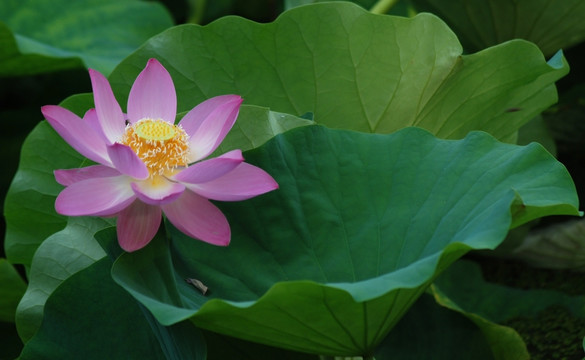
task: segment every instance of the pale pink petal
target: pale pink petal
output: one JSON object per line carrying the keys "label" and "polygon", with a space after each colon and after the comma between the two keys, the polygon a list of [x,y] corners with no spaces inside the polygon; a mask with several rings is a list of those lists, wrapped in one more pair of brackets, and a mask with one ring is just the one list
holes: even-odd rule
{"label": "pale pink petal", "polygon": [[200,184],[187,184],[187,188],[206,198],[215,200],[226,201],[238,201],[248,199],[267,192],[277,189],[278,185],[274,179],[267,173],[263,170],[247,163],[242,163],[232,171],[223,176],[211,181]]}
{"label": "pale pink petal", "polygon": [[104,133],[98,118],[97,115],[95,108],[92,108],[87,111],[84,115],[83,120],[87,125],[91,127],[96,134],[101,138],[103,143],[105,144],[109,144],[109,140]]}
{"label": "pale pink petal", "polygon": [[120,172],[110,167],[102,165],[96,165],[82,168],[67,169],[55,170],[54,173],[56,181],[60,184],[64,186],[68,186],[74,183],[85,180],[93,178],[109,177],[113,177],[121,175]]}
{"label": "pale pink petal", "polygon": [[113,93],[109,83],[105,77],[100,73],[92,69],[89,69],[93,92],[95,107],[100,126],[109,143],[112,144],[120,139],[125,130],[126,125],[124,116],[120,107]]}
{"label": "pale pink petal", "polygon": [[228,103],[239,102],[243,101],[239,95],[221,95],[206,100],[196,106],[183,117],[179,123],[189,136],[195,133],[198,128],[208,117],[211,113],[219,107]]}
{"label": "pale pink petal", "polygon": [[172,182],[161,176],[159,176],[139,182],[133,182],[131,186],[137,197],[144,202],[151,205],[163,205],[174,201],[179,198],[185,189],[183,184]]}
{"label": "pale pink petal", "polygon": [[173,179],[183,182],[196,184],[211,181],[226,174],[234,169],[244,161],[241,150],[234,150],[212,159],[202,161],[191,165],[174,176]]}
{"label": "pale pink petal", "polygon": [[126,176],[118,176],[116,177],[94,178],[73,183],[62,191],[58,196],[55,203],[56,211],[60,214],[70,216],[84,216],[88,215],[99,216],[108,216],[117,213],[132,203],[136,197],[130,185],[131,178]]}
{"label": "pale pink petal", "polygon": [[221,211],[214,205],[206,199],[190,191],[184,191],[181,197],[176,201],[162,206],[163,212],[171,223],[186,235],[214,245],[225,246],[229,245],[231,234],[227,220]]}
{"label": "pale pink petal", "polygon": [[148,168],[133,150],[129,146],[118,143],[116,143],[107,147],[108,154],[115,168],[124,174],[133,177],[133,178],[142,180],[148,178],[150,174]]}
{"label": "pale pink petal", "polygon": [[59,106],[48,105],[42,107],[41,111],[49,123],[64,140],[83,156],[96,162],[106,165],[110,164],[106,149],[106,144],[100,134],[95,132],[92,127],[72,112]]}
{"label": "pale pink petal", "polygon": [[[92,109],[87,110],[83,117],[84,122],[94,130],[94,132],[99,133],[103,133],[95,108],[90,108]],[[106,142],[105,140],[104,143]]]}
{"label": "pale pink petal", "polygon": [[132,86],[129,96],[128,103],[128,116],[131,122],[133,123],[146,118],[155,120],[160,119],[168,122],[174,124],[176,113],[176,95],[174,85],[171,77],[167,70],[155,59],[150,59],[145,68],[139,75]]}
{"label": "pale pink petal", "polygon": [[119,213],[117,221],[117,231],[118,241],[121,247],[126,251],[130,252],[138,250],[144,247],[151,241],[158,231],[161,221],[161,209],[157,206],[152,206],[139,201],[135,201],[130,205]]}
{"label": "pale pink petal", "polygon": [[[206,157],[216,149],[223,140],[235,122],[237,118],[240,106],[243,100],[240,96],[230,95],[228,96],[221,96],[219,100],[215,98],[208,100],[191,110],[182,120],[180,124],[190,137],[189,144],[191,151],[191,157],[188,162],[194,162],[202,159]],[[216,107],[211,108],[207,101]],[[204,103],[205,107],[199,109]]]}

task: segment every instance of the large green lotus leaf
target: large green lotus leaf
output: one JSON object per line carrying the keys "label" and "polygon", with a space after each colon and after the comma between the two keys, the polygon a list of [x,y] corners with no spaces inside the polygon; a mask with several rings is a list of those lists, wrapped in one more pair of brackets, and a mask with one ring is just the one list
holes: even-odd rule
{"label": "large green lotus leaf", "polygon": [[223,360],[227,359],[250,360],[267,359],[290,360],[324,360],[313,354],[301,353],[243,340],[223,335],[208,331],[203,331],[207,346],[207,360]]}
{"label": "large green lotus leaf", "polygon": [[26,284],[13,266],[5,259],[0,259],[0,322],[14,322],[16,308],[26,289]]}
{"label": "large green lotus leaf", "polygon": [[30,265],[34,253],[42,241],[52,234],[64,228],[67,222],[67,218],[56,213],[54,209],[54,204],[56,197],[62,188],[54,179],[53,170],[58,169],[79,167],[84,165],[84,159],[71,148],[65,145],[61,138],[51,129],[48,123],[42,121],[27,137],[22,147],[19,167],[13,179],[5,200],[4,209],[6,225],[5,250],[8,258],[12,263]]}
{"label": "large green lotus leaf", "polygon": [[161,326],[148,312],[121,288],[112,281],[110,274],[111,261],[108,256],[70,277],[56,289],[47,301],[43,322],[39,331],[26,345],[19,359],[188,359],[201,360],[205,359],[205,343],[199,330],[189,323],[185,322],[168,327]]}
{"label": "large green lotus leaf", "polygon": [[84,66],[79,58],[60,58],[45,56],[37,54],[21,54],[15,36],[6,24],[0,21],[0,76],[7,76],[12,74],[17,75],[27,75],[45,72],[64,70]]}
{"label": "large green lotus leaf", "polygon": [[585,40],[585,24],[582,20],[585,16],[585,3],[580,0],[566,0],[561,2],[553,0],[480,0],[470,1],[462,0],[452,1],[430,0],[412,0],[413,4],[420,10],[429,11],[443,18],[451,27],[459,37],[468,50],[479,50],[513,39],[521,38],[536,43],[545,54],[551,55],[560,49],[567,48]]}
{"label": "large green lotus leaf", "polygon": [[[533,347],[540,339],[552,344],[565,344],[557,350],[565,355],[578,354],[577,343],[582,335],[582,323],[585,316],[585,296],[572,296],[558,291],[539,289],[520,289],[487,282],[483,278],[479,265],[474,262],[461,260],[457,262],[438,278],[431,288],[433,294],[438,304],[462,313],[477,324],[487,336],[492,338],[494,352],[499,354],[503,360],[515,350],[521,350],[513,340],[512,333],[507,335],[500,330],[496,332],[498,325],[493,323],[507,323],[513,326],[515,319],[521,318],[525,324],[528,318],[535,323],[538,329],[554,329],[555,334],[550,334],[545,330],[533,332],[518,327],[518,332],[529,336],[526,340],[531,351],[539,351]],[[554,307],[567,310],[565,315],[557,309],[551,317],[558,320],[545,320],[540,317],[543,311]],[[543,346],[543,349],[557,353],[554,347]],[[521,356],[519,352],[516,358],[529,359],[527,355]],[[556,331],[562,328],[561,336]]]}
{"label": "large green lotus leaf", "polygon": [[[274,177],[281,187],[277,190],[248,201],[218,204],[231,222],[232,240],[228,247],[217,247],[189,238],[170,226],[170,244],[156,241],[140,251],[122,255],[112,269],[114,279],[149,309],[162,324],[171,324],[189,318],[200,327],[244,339],[295,350],[327,355],[368,355],[438,274],[470,249],[492,249],[502,242],[509,229],[537,217],[552,214],[578,214],[575,189],[566,169],[537,143],[524,147],[500,143],[486,133],[474,132],[462,140],[439,140],[422,129],[408,128],[389,135],[369,134],[307,126],[278,135],[263,146],[245,153],[246,160],[264,169]],[[207,297],[184,279],[197,279],[210,288]]]}
{"label": "large green lotus leaf", "polygon": [[[54,233],[63,229],[67,223],[67,218],[56,213],[54,209],[54,204],[56,197],[63,187],[54,180],[53,170],[89,166],[89,162],[63,141],[47,122],[43,121],[37,125],[27,137],[21,149],[19,166],[8,191],[4,205],[4,213],[6,225],[5,250],[9,261],[15,264],[23,264],[28,268],[31,263],[34,253],[42,241]],[[91,106],[92,102],[87,103],[87,96],[73,96],[61,104],[81,116]]]}
{"label": "large green lotus leaf", "polygon": [[[438,305],[429,294],[423,294],[378,347],[375,352],[375,359],[403,359],[466,360],[470,359],[485,360],[496,360],[492,350],[493,346],[474,323],[462,315]],[[510,353],[510,356],[502,359],[517,360],[522,358]]]}
{"label": "large green lotus leaf", "polygon": [[[490,349],[495,359],[504,360],[529,359],[530,357],[526,345],[521,337],[513,328],[496,323],[475,313],[464,310],[458,305],[438,290],[434,283],[431,287],[431,291],[439,305],[452,310],[461,314],[469,319],[483,335],[490,345]],[[451,266],[457,269],[462,270],[457,266]]]}
{"label": "large green lotus leaf", "polygon": [[211,96],[227,93],[241,94],[248,103],[269,107],[274,111],[297,115],[312,112],[317,123],[331,127],[370,132],[387,133],[412,125],[424,128],[443,138],[462,138],[471,130],[487,131],[499,139],[513,141],[519,127],[557,100],[554,82],[568,72],[568,66],[560,53],[547,63],[539,49],[533,44],[519,40],[500,45],[472,55],[462,55],[462,48],[455,35],[440,19],[430,14],[421,14],[413,18],[374,15],[351,3],[336,2],[303,6],[286,11],[273,23],[261,24],[235,17],[226,17],[205,26],[189,25],[174,27],[152,38],[142,47],[123,61],[112,74],[111,79],[115,92],[120,95],[128,93],[134,78],[151,57],[158,58],[172,74],[180,95],[178,107],[181,112]]}
{"label": "large green lotus leaf", "polygon": [[[33,255],[41,242],[52,234],[64,228],[67,223],[67,218],[56,213],[53,207],[56,197],[63,187],[54,180],[53,170],[73,168],[90,165],[89,161],[80,155],[62,140],[60,136],[47,123],[43,121],[31,132],[23,144],[19,167],[7,195],[4,209],[7,226],[5,247],[8,259],[12,262],[30,266]],[[244,105],[241,109],[238,119],[219,149],[223,152],[237,148],[247,150],[259,146],[277,134],[298,126],[311,125],[312,121],[285,114],[272,112],[265,108]],[[60,104],[81,116],[94,105],[91,94],[74,95]],[[93,234],[88,234],[90,242]]]}
{"label": "large green lotus leaf", "polygon": [[0,58],[0,76],[26,75],[83,66],[90,67],[100,71],[107,75],[123,59],[149,38],[173,25],[171,17],[162,5],[157,3],[132,0],[3,0],[0,4]]}
{"label": "large green lotus leaf", "polygon": [[476,314],[489,320],[502,323],[515,317],[534,317],[540,312],[553,305],[559,305],[565,307],[575,316],[585,318],[585,296],[572,296],[558,291],[541,289],[519,289],[487,282],[483,278],[479,265],[470,261],[459,261],[440,277],[436,281],[432,288],[434,294],[439,303],[449,307]]}
{"label": "large green lotus leaf", "polygon": [[17,309],[16,318],[17,326],[21,339],[26,342],[33,336],[40,326],[42,321],[45,302],[52,292],[64,281],[72,275],[84,269],[105,256],[105,253],[93,237],[96,232],[112,224],[112,220],[106,221],[99,218],[77,217],[71,217],[64,229],[50,236],[40,245],[33,258],[29,274],[29,285]]}

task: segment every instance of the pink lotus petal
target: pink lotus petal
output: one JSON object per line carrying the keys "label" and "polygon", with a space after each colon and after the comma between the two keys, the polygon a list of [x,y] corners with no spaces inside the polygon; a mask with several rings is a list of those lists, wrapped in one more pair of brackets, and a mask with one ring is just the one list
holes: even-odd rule
{"label": "pink lotus petal", "polygon": [[176,201],[162,206],[163,212],[171,223],[186,235],[214,245],[225,246],[229,245],[231,234],[227,220],[221,211],[214,205],[206,199],[190,191],[184,191],[182,196]]}
{"label": "pink lotus petal", "polygon": [[160,119],[168,122],[174,124],[176,113],[176,97],[175,88],[171,77],[167,70],[155,59],[150,59],[145,68],[139,75],[132,86],[129,96],[128,103],[128,116],[131,122],[133,123],[146,118],[155,120]]}
{"label": "pink lotus petal", "polygon": [[230,95],[210,99],[202,103],[190,111],[182,120],[180,124],[190,137],[189,144],[191,151],[191,156],[190,163],[200,160],[206,157],[216,149],[223,140],[233,125],[237,118],[240,106],[243,100],[240,96]]}
{"label": "pink lotus petal", "polygon": [[93,130],[93,128],[75,114],[68,110],[59,106],[49,105],[40,108],[43,114],[49,123],[62,138],[77,151],[82,155],[96,162],[106,165],[111,164],[108,157],[106,149],[106,144],[101,136]]}
{"label": "pink lotus petal", "polygon": [[150,174],[148,168],[133,150],[129,146],[118,143],[116,143],[107,147],[108,154],[115,168],[124,174],[133,177],[133,178],[142,180],[148,178]]}
{"label": "pink lotus petal", "polygon": [[94,178],[76,182],[65,188],[58,196],[55,203],[56,211],[60,214],[70,216],[107,216],[112,215],[120,211],[132,203],[136,197],[130,186],[131,178],[126,176],[118,176],[116,177]]}
{"label": "pink lotus petal", "polygon": [[222,176],[231,171],[244,161],[241,150],[234,150],[212,159],[202,161],[191,165],[174,176],[174,179],[182,182],[195,184],[207,182]]}
{"label": "pink lotus petal", "polygon": [[161,176],[159,176],[139,182],[133,182],[131,186],[137,197],[144,202],[151,205],[163,205],[174,201],[179,198],[185,189],[183,184],[172,182]]}
{"label": "pink lotus petal", "polygon": [[242,163],[232,171],[223,176],[211,181],[200,184],[188,184],[187,188],[206,198],[215,200],[226,201],[238,201],[248,199],[256,196],[276,189],[279,187],[275,180],[267,173],[263,170],[247,163]]}
{"label": "pink lotus petal", "polygon": [[227,103],[231,103],[239,101],[242,101],[241,97],[237,95],[221,95],[206,100],[196,106],[183,117],[179,123],[190,137],[199,127],[211,113],[219,107],[224,105]]}
{"label": "pink lotus petal", "polygon": [[109,144],[112,144],[119,140],[124,132],[126,126],[124,116],[120,107],[113,93],[109,83],[105,77],[100,73],[92,69],[89,69],[90,76],[93,90],[94,100],[97,116],[102,130],[107,139]]}
{"label": "pink lotus petal", "polygon": [[99,122],[95,108],[92,108],[87,111],[84,115],[83,120],[88,126],[92,128],[96,135],[97,136],[99,136],[104,144],[109,144],[109,140],[106,136],[103,131],[100,123]]}
{"label": "pink lotus petal", "polygon": [[121,247],[126,251],[130,252],[138,250],[144,247],[151,241],[158,231],[161,221],[161,209],[157,206],[152,206],[139,201],[135,201],[130,205],[119,213],[117,221],[117,231],[118,241]]}
{"label": "pink lotus petal", "polygon": [[54,173],[56,181],[60,184],[64,186],[68,186],[74,183],[85,180],[94,178],[109,177],[113,177],[121,175],[120,172],[110,167],[102,165],[96,165],[82,168],[67,169],[55,170]]}

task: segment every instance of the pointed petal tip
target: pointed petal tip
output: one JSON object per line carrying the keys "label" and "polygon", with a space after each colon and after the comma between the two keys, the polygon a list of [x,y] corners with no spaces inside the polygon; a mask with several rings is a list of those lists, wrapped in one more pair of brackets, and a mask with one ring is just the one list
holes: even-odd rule
{"label": "pointed petal tip", "polygon": [[159,207],[148,205],[136,200],[134,203],[120,213],[117,220],[117,228],[118,242],[121,248],[127,252],[133,252],[141,249],[150,243],[155,236],[159,228],[162,219],[161,215],[162,213]]}
{"label": "pointed petal tip", "polygon": [[129,244],[125,242],[118,240],[118,243],[119,245],[124,251],[130,253],[139,250],[145,246],[146,246],[146,244],[142,246],[138,247],[132,245],[134,244]]}
{"label": "pointed petal tip", "polygon": [[218,246],[226,247],[230,244],[231,240],[231,236],[228,234],[229,235],[225,238],[210,244],[212,244]]}
{"label": "pointed petal tip", "polygon": [[150,237],[149,239],[145,239],[144,238],[142,242],[131,241],[133,240],[127,237],[123,237],[123,235],[119,233],[118,236],[118,243],[119,245],[124,251],[129,253],[137,251],[147,246],[154,237],[154,234],[151,239]]}
{"label": "pointed petal tip", "polygon": [[225,95],[229,100],[230,101],[242,103],[244,100],[240,95],[234,94],[227,94],[229,95]]}
{"label": "pointed petal tip", "polygon": [[211,244],[219,246],[228,246],[231,236],[231,230],[227,219],[220,209],[206,199],[190,191],[185,191],[181,197],[177,201],[162,206],[163,211],[169,221],[179,230],[186,235],[192,238]]}
{"label": "pointed petal tip", "polygon": [[204,183],[196,184],[187,184],[187,187],[192,191],[208,199],[223,201],[240,201],[249,199],[278,189],[279,185],[272,176],[262,169],[253,165],[244,162],[230,172],[221,177]]}
{"label": "pointed petal tip", "polygon": [[50,109],[54,107],[57,105],[43,105],[45,106],[41,106],[41,111],[46,117],[45,113],[47,112],[49,112],[52,110]]}
{"label": "pointed petal tip", "polygon": [[226,106],[231,106],[235,109],[239,109],[244,100],[240,95],[231,94],[227,95],[221,95],[216,98],[221,98],[225,102],[221,105]]}
{"label": "pointed petal tip", "polygon": [[57,169],[59,170],[54,170],[53,173],[55,180],[61,185],[65,186],[69,185],[69,181],[67,179],[66,180],[64,175],[65,173],[63,169]]}
{"label": "pointed petal tip", "polygon": [[238,116],[241,104],[244,100],[238,95],[222,95],[207,100],[199,105],[186,115],[181,122],[186,132],[190,136],[189,145],[193,151],[194,156],[189,161],[194,162],[205,158],[215,150],[223,140],[227,134],[232,128]]}
{"label": "pointed petal tip", "polygon": [[203,102],[204,103],[206,102],[213,103],[215,107],[230,106],[234,108],[238,108],[243,103],[244,99],[240,95],[234,94],[226,94],[224,95],[219,95],[208,99]]}
{"label": "pointed petal tip", "polygon": [[225,234],[220,234],[212,232],[205,234],[200,234],[196,236],[187,232],[183,232],[187,235],[197,240],[202,241],[209,244],[217,246],[226,247],[230,244],[231,240],[231,230],[228,225],[226,230],[227,230]]}
{"label": "pointed petal tip", "polygon": [[136,243],[131,241],[130,242],[128,238],[124,238],[122,234],[121,235],[119,229],[117,226],[117,231],[118,243],[119,245],[124,251],[129,253],[134,252],[143,248],[153,239],[151,239],[141,244]]}
{"label": "pointed petal tip", "polygon": [[279,188],[279,184],[273,179],[272,178],[273,183],[272,185],[272,189],[267,191],[272,191],[280,189]]}
{"label": "pointed petal tip", "polygon": [[128,206],[135,200],[135,196],[124,177],[120,176],[118,177],[96,178],[92,178],[72,183],[60,192],[55,201],[55,209],[57,213],[67,216],[102,216],[113,215],[124,209]]}
{"label": "pointed petal tip", "polygon": [[163,72],[168,73],[168,72],[164,66],[155,58],[150,58],[147,62],[142,72],[146,71],[148,72],[153,71],[158,73],[162,71]]}
{"label": "pointed petal tip", "polygon": [[132,123],[144,118],[160,119],[169,123],[174,124],[176,117],[176,92],[172,78],[167,70],[158,60],[151,58],[135,80],[130,91],[127,109],[128,117]]}
{"label": "pointed petal tip", "polygon": [[47,120],[51,120],[55,117],[64,114],[70,115],[79,118],[79,117],[68,109],[62,107],[57,105],[45,105],[41,107],[41,111]]}
{"label": "pointed petal tip", "polygon": [[124,114],[114,95],[110,84],[108,80],[104,75],[97,71],[90,71],[90,77],[92,88],[95,107],[100,126],[109,143],[111,144],[119,140],[119,139],[125,131],[126,126]]}
{"label": "pointed petal tip", "polygon": [[139,250],[143,248],[151,242],[154,237],[154,233],[151,238],[145,237],[140,241],[136,241],[132,238],[124,235],[118,230],[118,244],[124,251],[129,252],[134,252]]}
{"label": "pointed petal tip", "polygon": [[147,66],[153,64],[162,66],[162,64],[155,58],[150,58],[147,62]]}
{"label": "pointed petal tip", "polygon": [[100,72],[91,68],[89,69],[88,70],[89,74],[92,81],[96,79],[97,78],[101,78],[105,79],[105,76]]}

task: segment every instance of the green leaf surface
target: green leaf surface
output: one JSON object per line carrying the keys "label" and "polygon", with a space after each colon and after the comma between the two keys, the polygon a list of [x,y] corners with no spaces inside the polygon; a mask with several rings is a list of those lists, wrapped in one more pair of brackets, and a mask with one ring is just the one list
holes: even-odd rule
{"label": "green leaf surface", "polygon": [[[483,334],[484,338],[489,342],[491,352],[495,359],[502,360],[509,360],[530,359],[530,355],[524,342],[520,335],[512,328],[498,324],[475,313],[463,310],[461,307],[446,296],[433,284],[430,291],[434,294],[437,303],[447,308],[460,313],[466,317],[477,326]],[[456,265],[454,267],[460,270]]]}
{"label": "green leaf surface", "polygon": [[[571,296],[560,291],[539,289],[520,289],[484,281],[480,267],[477,263],[470,261],[458,261],[437,279],[431,288],[438,303],[448,308],[461,312],[477,324],[491,341],[495,353],[499,355],[498,359],[507,359],[516,352],[516,359],[529,359],[525,346],[520,346],[519,334],[509,328],[495,323],[513,326],[525,339],[531,353],[546,356],[557,355],[561,356],[574,355],[576,350],[575,343],[583,334],[582,324],[585,317],[585,296]],[[508,328],[508,334],[502,330]],[[560,343],[565,344],[558,348]],[[544,315],[548,311],[548,316]]]}
{"label": "green leaf surface", "polygon": [[[122,255],[112,268],[114,279],[150,310],[162,324],[171,324],[189,318],[200,327],[244,339],[295,350],[325,355],[362,355],[370,353],[439,273],[470,249],[493,249],[503,240],[509,229],[537,217],[552,214],[578,214],[575,189],[566,169],[537,143],[524,147],[499,143],[486,133],[476,132],[460,141],[439,140],[422,129],[410,128],[388,135],[367,134],[308,126],[278,136],[259,148],[246,152],[246,160],[264,169],[276,179],[280,186],[278,190],[244,202],[219,204],[233,228],[230,247],[215,247],[187,237],[171,227],[169,245],[157,240],[138,252]],[[210,290],[206,297],[184,280],[193,278],[202,281]]]}
{"label": "green leaf surface", "polygon": [[62,0],[5,0],[0,3],[0,76],[27,75],[84,66],[109,74],[117,64],[150,37],[172,26],[172,19],[164,7],[160,3],[131,0],[78,0],[74,1]]}
{"label": "green leaf surface", "polygon": [[470,130],[484,130],[501,140],[514,141],[518,128],[557,100],[554,82],[568,72],[568,66],[560,53],[547,63],[539,49],[533,44],[521,40],[510,42],[472,55],[462,55],[461,45],[450,29],[438,18],[429,14],[421,14],[413,18],[374,15],[351,3],[336,2],[303,6],[286,11],[273,23],[261,24],[235,17],[222,18],[206,26],[186,25],[172,28],[154,37],[120,64],[112,74],[111,79],[116,94],[128,94],[134,78],[143,68],[149,58],[158,58],[172,75],[180,95],[178,106],[179,111],[186,111],[202,100],[220,94],[233,93],[242,95],[246,103],[269,107],[274,111],[297,115],[312,112],[317,123],[330,127],[370,132],[387,133],[412,125],[424,128],[442,138],[463,138]]}
{"label": "green leaf surface", "polygon": [[495,360],[490,345],[477,326],[459,313],[439,306],[429,294],[423,294],[378,347],[375,352],[375,359],[400,359],[467,360],[471,359],[478,360]]}
{"label": "green leaf surface", "polygon": [[0,76],[21,75],[30,75],[45,72],[57,71],[80,67],[84,66],[80,59],[72,58],[59,58],[35,54],[22,54],[19,49],[17,41],[9,27],[4,23],[0,21]]}
{"label": "green leaf surface", "polygon": [[[284,9],[289,10],[295,7],[318,3],[322,2],[326,2],[326,0],[284,0]],[[378,1],[374,0],[352,0],[351,2],[356,4],[366,9],[369,9]],[[331,1],[346,1],[344,0],[328,0]]]}
{"label": "green leaf surface", "polygon": [[566,308],[575,316],[585,318],[585,296],[571,296],[558,291],[539,289],[520,289],[487,282],[483,279],[480,267],[471,261],[460,261],[455,264],[437,280],[433,286],[435,297],[445,303],[470,313],[474,313],[491,321],[502,323],[515,317],[533,317],[548,307],[555,305],[560,305]]}
{"label": "green leaf surface", "polygon": [[63,187],[55,181],[53,173],[54,169],[73,168],[82,166],[84,159],[65,143],[50,126],[47,122],[40,122],[26,139],[21,150],[21,156],[18,170],[13,179],[5,200],[4,213],[6,225],[5,250],[8,258],[12,263],[30,266],[34,253],[42,241],[52,234],[64,228],[67,222],[67,218],[56,213],[54,209],[55,198]]}
{"label": "green leaf surface", "polygon": [[47,299],[60,284],[72,275],[94,263],[105,256],[105,253],[93,237],[96,232],[111,225],[111,220],[107,221],[100,218],[76,217],[70,217],[67,226],[62,230],[50,236],[40,245],[34,256],[29,274],[29,285],[24,296],[18,306],[16,317],[17,326],[20,336],[26,343],[40,327],[43,317],[44,306]]}
{"label": "green leaf surface", "polygon": [[247,341],[207,331],[203,331],[207,346],[207,360],[223,360],[227,359],[250,360],[267,359],[290,360],[324,360],[313,354],[301,353]]}
{"label": "green leaf surface", "polygon": [[0,322],[9,322],[13,323],[15,319],[16,308],[26,289],[26,284],[13,266],[5,259],[0,259]]}
{"label": "green leaf surface", "polygon": [[565,49],[580,42],[585,40],[585,24],[582,20],[585,16],[585,3],[580,0],[566,0],[561,2],[553,0],[518,0],[514,1],[500,0],[480,0],[472,1],[460,0],[452,1],[430,0],[411,0],[419,11],[429,11],[443,18],[458,36],[469,51],[476,51],[513,39],[524,39],[535,43],[547,55],[552,55],[560,49]]}
{"label": "green leaf surface", "polygon": [[111,259],[105,257],[94,264],[70,277],[57,288],[47,301],[44,319],[40,330],[26,345],[19,359],[165,359],[188,359],[201,360],[205,359],[205,344],[200,332],[191,323],[182,323],[167,327],[162,326],[156,322],[148,312],[122,289],[113,282],[110,276]]}
{"label": "green leaf surface", "polygon": [[[4,205],[4,214],[6,222],[5,250],[9,261],[15,264],[23,264],[28,268],[31,263],[33,255],[41,242],[54,233],[63,229],[67,223],[67,218],[56,213],[54,207],[56,197],[63,187],[56,182],[53,174],[53,170],[81,167],[89,164],[88,160],[84,158],[62,140],[46,121],[39,123],[27,137],[24,142],[21,149],[19,166],[8,191]],[[86,94],[70,97],[60,104],[81,116],[93,103],[91,97]]]}

